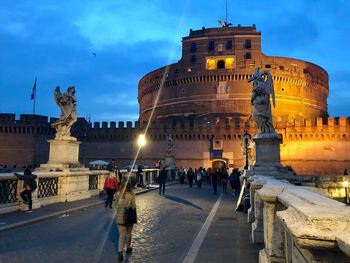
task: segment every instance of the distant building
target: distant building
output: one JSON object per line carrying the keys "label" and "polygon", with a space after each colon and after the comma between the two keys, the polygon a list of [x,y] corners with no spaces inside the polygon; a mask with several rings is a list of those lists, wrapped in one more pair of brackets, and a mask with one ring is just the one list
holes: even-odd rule
{"label": "distant building", "polygon": [[[231,167],[243,167],[241,143],[244,129],[253,135],[257,132],[253,123],[249,118],[251,107],[250,101],[252,85],[246,82],[257,66],[262,70],[269,70],[273,77],[276,96],[276,107],[273,111],[274,124],[281,139],[281,160],[284,165],[291,165],[298,174],[343,174],[345,168],[350,169],[350,122],[348,117],[328,117],[327,100],[329,90],[327,72],[315,64],[297,59],[267,56],[261,52],[261,33],[256,31],[255,25],[247,27],[238,26],[232,27],[226,25],[220,28],[203,28],[199,30],[190,30],[190,35],[183,38],[182,58],[178,62],[161,68],[147,74],[139,81],[138,94],[140,109],[139,122],[133,123],[114,122],[90,123],[81,118],[73,127],[73,135],[82,141],[80,152],[81,162],[86,164],[90,161],[99,159],[108,160],[115,159],[119,167],[131,164],[137,150],[137,136],[144,131],[151,114],[154,102],[162,86],[162,91],[152,117],[150,126],[146,136],[147,143],[142,149],[138,162],[152,166],[159,160],[163,160],[167,150],[167,135],[171,133],[173,140],[173,154],[176,159],[176,164],[185,168],[201,166],[205,167],[225,165]],[[18,121],[13,114],[0,114],[0,164],[16,165],[37,164],[46,162],[48,158],[48,144],[46,140],[52,138],[54,133],[46,116],[21,115]],[[250,157],[254,158],[253,150]]]}

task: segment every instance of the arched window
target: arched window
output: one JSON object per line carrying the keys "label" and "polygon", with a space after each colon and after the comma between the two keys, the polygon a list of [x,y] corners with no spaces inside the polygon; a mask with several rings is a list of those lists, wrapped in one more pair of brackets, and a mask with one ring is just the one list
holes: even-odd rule
{"label": "arched window", "polygon": [[220,69],[224,69],[225,67],[225,61],[223,60],[219,60],[217,63],[217,68]]}

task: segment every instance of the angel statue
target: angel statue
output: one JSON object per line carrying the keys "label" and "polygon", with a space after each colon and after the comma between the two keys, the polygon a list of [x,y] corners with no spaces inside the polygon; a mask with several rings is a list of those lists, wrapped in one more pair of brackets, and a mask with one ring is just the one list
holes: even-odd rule
{"label": "angel statue", "polygon": [[269,134],[273,136],[276,135],[273,125],[272,120],[272,116],[270,100],[270,94],[272,98],[272,103],[274,107],[276,103],[272,77],[268,71],[263,71],[259,72],[259,68],[256,68],[254,74],[248,79],[248,83],[249,82],[253,81],[253,87],[251,101],[253,108],[251,115],[255,122],[256,126],[260,131],[257,136],[263,136]]}
{"label": "angel statue", "polygon": [[75,87],[73,86],[68,87],[67,92],[62,94],[58,85],[54,92],[54,97],[57,104],[61,110],[61,114],[59,119],[51,125],[56,129],[56,135],[55,140],[72,140],[76,141],[76,138],[72,137],[70,131],[71,127],[77,120],[77,112],[76,114],[77,101],[75,95]]}

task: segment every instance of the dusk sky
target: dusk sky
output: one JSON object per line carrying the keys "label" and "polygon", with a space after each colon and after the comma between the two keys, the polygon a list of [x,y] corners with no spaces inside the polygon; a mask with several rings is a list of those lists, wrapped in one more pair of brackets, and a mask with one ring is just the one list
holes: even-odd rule
{"label": "dusk sky", "polygon": [[[134,121],[138,119],[139,108],[137,97],[138,82],[143,75],[164,65],[176,62],[181,58],[181,38],[189,34],[189,30],[205,27],[219,27],[217,19],[225,19],[225,0],[203,1],[135,0],[131,1],[113,0],[88,1],[84,0],[61,1],[37,0],[1,0],[0,15],[0,91],[0,113],[32,114],[33,102],[30,97],[35,77],[37,77],[37,89],[36,114],[58,117],[60,112],[53,98],[53,90],[58,84],[64,92],[70,84],[76,86],[78,102],[78,114],[82,117],[91,116],[91,121]],[[324,68],[329,74],[330,95],[328,99],[329,112],[330,116],[350,116],[349,68],[350,54],[349,48],[350,38],[350,0],[319,0],[315,1],[299,0],[288,1],[276,0],[255,1],[231,0],[228,4],[228,20],[235,25],[249,26],[255,23],[258,31],[262,32],[262,48],[266,55],[296,58],[315,63]]]}

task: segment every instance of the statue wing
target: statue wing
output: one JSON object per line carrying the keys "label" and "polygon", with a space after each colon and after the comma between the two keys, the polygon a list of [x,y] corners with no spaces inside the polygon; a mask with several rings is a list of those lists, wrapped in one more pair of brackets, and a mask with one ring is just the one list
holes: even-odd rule
{"label": "statue wing", "polygon": [[60,108],[62,105],[61,101],[62,95],[62,94],[60,90],[60,88],[58,85],[55,89],[54,94],[54,98],[56,103]]}

